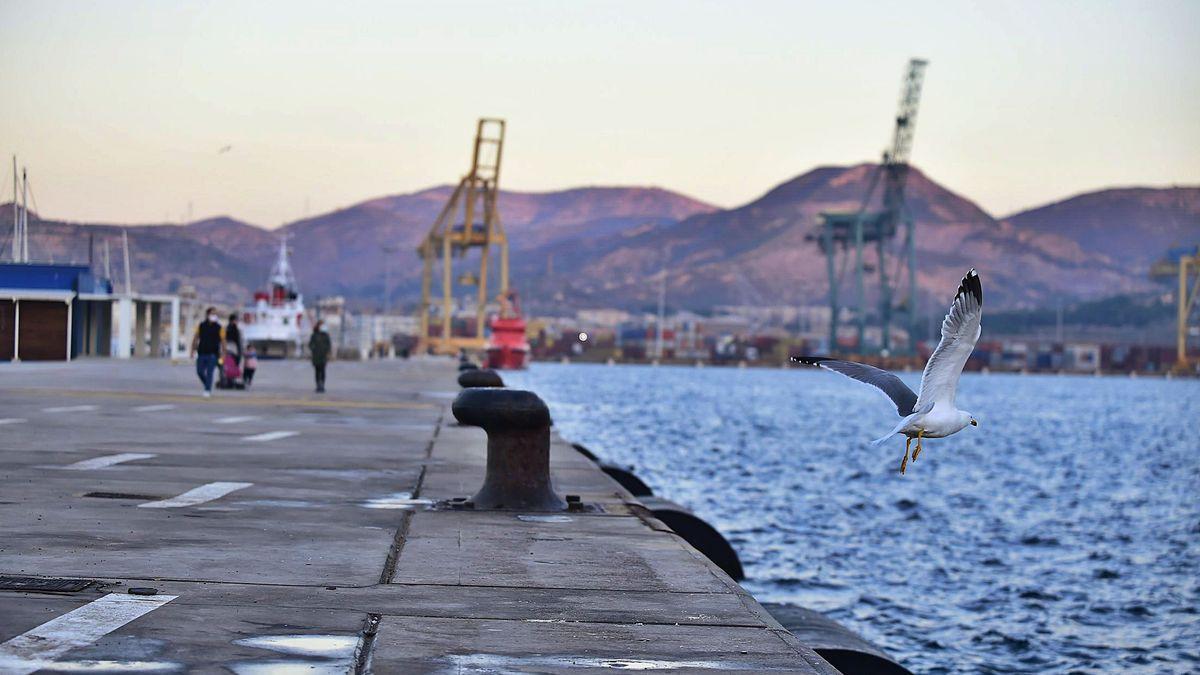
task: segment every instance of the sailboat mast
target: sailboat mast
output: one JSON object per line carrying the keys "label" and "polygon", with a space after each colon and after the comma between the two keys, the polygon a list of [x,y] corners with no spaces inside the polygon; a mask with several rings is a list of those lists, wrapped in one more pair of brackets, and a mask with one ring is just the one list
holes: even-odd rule
{"label": "sailboat mast", "polygon": [[28,184],[27,171],[23,166],[22,171],[22,180],[21,249],[21,262],[29,262],[28,241]]}
{"label": "sailboat mast", "polygon": [[19,245],[20,237],[18,193],[18,188],[19,176],[17,170],[17,159],[15,153],[13,156],[13,227],[12,256],[13,262],[19,262]]}
{"label": "sailboat mast", "polygon": [[131,284],[131,269],[127,230],[122,230],[125,285],[125,291],[127,295],[132,295],[133,292]]}

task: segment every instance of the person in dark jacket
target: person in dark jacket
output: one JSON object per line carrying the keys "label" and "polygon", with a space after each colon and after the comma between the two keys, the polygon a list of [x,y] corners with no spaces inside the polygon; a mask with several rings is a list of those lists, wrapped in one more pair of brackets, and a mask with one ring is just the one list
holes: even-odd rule
{"label": "person in dark jacket", "polygon": [[226,354],[231,354],[235,364],[241,366],[241,363],[244,351],[244,344],[238,322],[238,318],[236,312],[229,315],[225,331]]}
{"label": "person in dark jacket", "polygon": [[191,352],[196,359],[196,370],[203,386],[203,396],[207,398],[211,396],[213,381],[213,372],[217,364],[218,358],[224,354],[224,339],[223,330],[217,318],[216,308],[210,307],[206,311],[206,318],[198,325],[192,341]]}
{"label": "person in dark jacket", "polygon": [[324,329],[323,321],[318,320],[315,325],[308,344],[311,359],[315,370],[316,392],[322,394],[325,390],[326,367],[331,350],[331,341],[328,334]]}

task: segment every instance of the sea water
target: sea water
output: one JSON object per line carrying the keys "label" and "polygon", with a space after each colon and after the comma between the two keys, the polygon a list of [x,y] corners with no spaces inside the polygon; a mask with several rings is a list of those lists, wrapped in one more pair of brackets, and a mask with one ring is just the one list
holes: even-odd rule
{"label": "sea water", "polygon": [[[915,672],[1200,672],[1200,381],[1117,377],[964,375],[957,402],[981,422],[949,438],[929,440],[903,477],[898,472],[905,444],[902,437],[871,447],[898,419],[894,407],[874,390],[826,371],[536,364],[526,372],[503,374],[510,387],[533,389],[548,402],[558,432],[612,462],[628,465],[661,496],[683,504],[723,532],[741,556],[747,576],[744,585],[761,601],[791,603],[822,611],[887,650]],[[915,390],[920,373],[901,375]]]}

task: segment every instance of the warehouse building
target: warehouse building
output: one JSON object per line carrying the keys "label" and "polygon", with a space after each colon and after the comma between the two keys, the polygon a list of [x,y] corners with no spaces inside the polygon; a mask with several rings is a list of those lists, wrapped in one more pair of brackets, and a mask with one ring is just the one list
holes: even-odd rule
{"label": "warehouse building", "polygon": [[[114,294],[111,281],[96,277],[88,266],[29,263],[0,263],[0,361],[65,361],[81,356],[178,356],[179,299],[176,295]],[[162,335],[168,333],[169,349],[162,349]],[[165,332],[163,324],[164,313],[169,313],[170,323]]]}

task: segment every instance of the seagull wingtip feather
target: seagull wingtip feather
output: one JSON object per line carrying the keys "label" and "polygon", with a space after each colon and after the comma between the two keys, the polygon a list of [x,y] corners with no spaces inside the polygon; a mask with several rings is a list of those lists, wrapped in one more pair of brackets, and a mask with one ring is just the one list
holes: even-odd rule
{"label": "seagull wingtip feather", "polygon": [[979,305],[982,305],[982,288],[979,274],[975,268],[971,268],[963,278],[957,291],[957,295],[961,295],[970,294]]}

